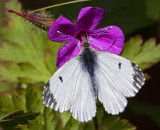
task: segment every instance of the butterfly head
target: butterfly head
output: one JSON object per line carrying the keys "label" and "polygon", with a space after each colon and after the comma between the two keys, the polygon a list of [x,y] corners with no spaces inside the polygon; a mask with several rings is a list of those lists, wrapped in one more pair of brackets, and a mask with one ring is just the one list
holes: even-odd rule
{"label": "butterfly head", "polygon": [[88,35],[86,31],[85,34],[84,32],[82,36],[81,34],[82,47],[83,48],[90,48],[90,46],[91,48],[90,43],[88,39]]}
{"label": "butterfly head", "polygon": [[90,45],[88,41],[85,41],[82,46],[84,48],[90,48]]}

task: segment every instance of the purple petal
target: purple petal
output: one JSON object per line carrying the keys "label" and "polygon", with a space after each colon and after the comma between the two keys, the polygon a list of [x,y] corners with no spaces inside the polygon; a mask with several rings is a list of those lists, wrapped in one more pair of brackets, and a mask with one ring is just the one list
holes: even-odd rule
{"label": "purple petal", "polygon": [[80,31],[87,31],[89,33],[93,32],[99,25],[103,19],[105,14],[105,11],[102,9],[98,7],[84,7],[86,8],[82,8],[78,16],[77,21],[77,25]]}
{"label": "purple petal", "polygon": [[107,26],[107,27],[99,29],[95,31],[91,34],[90,35],[89,40],[92,48],[96,50],[105,51],[116,54],[120,54],[121,50],[122,51],[124,44],[124,36],[122,31],[119,27],[113,26]]}
{"label": "purple petal", "polygon": [[58,18],[54,23],[53,23],[48,32],[48,35],[49,39],[55,42],[69,42],[75,39],[77,31],[77,27],[70,21],[67,19],[63,17]]}
{"label": "purple petal", "polygon": [[66,44],[62,47],[60,48],[57,54],[57,61],[56,66],[59,68],[66,62],[70,59],[78,54],[79,54],[79,53],[81,49],[80,42],[78,46],[78,42],[77,44],[73,39],[72,41]]}

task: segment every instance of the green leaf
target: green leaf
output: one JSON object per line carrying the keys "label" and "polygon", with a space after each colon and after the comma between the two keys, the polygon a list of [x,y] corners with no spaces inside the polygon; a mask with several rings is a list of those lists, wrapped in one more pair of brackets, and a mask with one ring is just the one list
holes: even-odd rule
{"label": "green leaf", "polygon": [[[14,17],[13,18],[11,14],[9,14],[10,21],[9,21],[8,25],[0,30],[1,38],[3,42],[0,45],[0,62],[1,66],[0,77],[3,81],[10,82],[15,82],[20,83],[18,82],[27,83],[36,83],[41,82],[46,83],[51,76],[57,69],[55,65],[56,59],[56,54],[58,50],[63,44],[55,44],[55,43],[48,40],[46,36],[46,32],[37,34],[38,32],[36,28],[37,27],[29,27],[30,25],[25,22],[23,18],[18,17]],[[14,0],[7,2],[6,7],[14,10],[19,11],[21,10],[21,7],[17,0]]]}
{"label": "green leaf", "polygon": [[36,112],[40,112],[40,115],[34,120],[28,122],[30,123],[26,126],[31,130],[35,130],[36,129],[43,130],[44,128],[44,118],[43,116],[44,106],[42,102],[42,92],[40,88],[38,87],[27,87],[26,92],[25,98],[25,102],[26,110],[29,111]]}
{"label": "green leaf", "polygon": [[12,129],[12,128],[17,126],[19,124],[23,125],[28,124],[28,120],[32,120],[36,118],[39,114],[39,113],[28,112],[24,113],[24,111],[18,111],[11,113],[2,118],[1,117],[0,124],[4,129]]}
{"label": "green leaf", "polygon": [[143,44],[143,40],[140,36],[136,36],[136,37],[130,39],[126,44],[121,55],[129,59],[133,62],[139,65],[140,68],[144,70],[145,69],[149,68],[160,61],[160,45],[156,45],[156,40],[153,38],[152,38],[147,41],[146,40]]}
{"label": "green leaf", "polygon": [[67,123],[65,127],[67,130],[77,130],[82,129],[80,125],[83,124],[81,122],[77,121],[71,117],[69,121]]}
{"label": "green leaf", "polygon": [[13,85],[9,84],[7,84],[4,82],[0,82],[0,92],[3,92],[12,88],[13,88]]}
{"label": "green leaf", "polygon": [[106,112],[103,107],[102,104],[97,105],[99,106],[97,112],[96,116],[98,123],[99,129],[102,130],[107,130],[105,129],[110,130],[135,130],[136,128],[136,127],[129,123],[130,122],[124,119],[120,119],[120,117],[109,115]]}
{"label": "green leaf", "polygon": [[10,113],[14,111],[15,111],[14,105],[12,101],[10,101],[12,100],[7,97],[3,96],[1,96],[0,99],[0,117],[5,115],[6,114]]}
{"label": "green leaf", "polygon": [[125,45],[121,54],[123,56],[131,60],[133,60],[135,55],[140,51],[142,42],[143,42],[142,37],[138,35],[139,36],[134,37],[136,38],[131,38]]}
{"label": "green leaf", "polygon": [[[27,126],[28,130],[33,130],[37,129],[42,130],[47,129],[45,130],[55,129],[59,130],[63,129],[72,130],[80,130],[78,129],[87,130],[93,129],[95,128],[94,124],[95,122],[92,120],[86,123],[82,123],[73,119],[71,116],[70,112],[68,112],[60,113],[45,107],[42,103],[42,92],[40,88],[36,87],[27,87],[25,98],[24,97],[20,98],[19,96],[14,95],[13,94],[12,99],[5,97],[0,97],[0,112],[1,116],[3,116],[11,112],[16,112],[14,111],[23,109],[21,110],[36,112],[40,112],[39,116],[36,117],[36,119],[28,121]],[[98,121],[97,124],[99,124],[99,128],[108,128],[111,130],[116,130],[116,128],[120,128],[120,130],[126,129],[129,130],[133,130],[134,126],[130,125],[126,120],[119,120],[116,116],[116,118],[105,117],[104,109],[100,105],[97,114],[97,116]],[[21,125],[15,125],[19,128],[26,129],[26,126],[21,126],[25,124],[20,123]],[[9,124],[13,122],[8,122]],[[106,125],[107,122],[107,127]]]}
{"label": "green leaf", "polygon": [[25,102],[24,104],[25,101],[21,98],[16,95],[12,95],[12,101],[14,105],[15,110],[25,110],[26,112]]}
{"label": "green leaf", "polygon": [[26,110],[25,107],[24,98],[23,97],[19,97],[16,95],[12,95],[12,97],[11,98],[4,96],[0,96],[0,117],[1,117],[9,113],[19,110]]}
{"label": "green leaf", "polygon": [[20,97],[16,95],[12,95],[12,98],[4,97],[1,96],[0,99],[0,116],[3,116],[7,114],[18,110],[22,110],[36,112],[41,112],[41,113],[35,120],[29,121],[29,124],[27,125],[30,130],[34,130],[36,129],[43,130],[44,128],[44,120],[43,116],[44,106],[42,103],[42,90],[40,88],[36,87],[32,88],[33,87],[28,87],[26,91],[26,95],[20,95]]}
{"label": "green leaf", "polygon": [[[11,13],[9,16],[10,20],[8,26],[0,30],[0,41],[2,41],[0,48],[0,64],[1,68],[0,75],[0,79],[8,83],[28,83],[26,84],[35,83],[40,83],[44,84],[56,70],[56,54],[58,50],[63,44],[50,42],[46,37],[44,33],[36,34],[39,32],[34,28],[29,28],[25,21],[21,18],[17,17],[11,17]],[[70,129],[74,130],[79,129],[94,129],[94,124],[93,120],[86,123],[81,123],[74,120],[69,112],[66,112],[62,114],[55,112],[49,108],[45,108],[42,102],[42,90],[38,88],[33,86],[34,87],[27,87],[26,93],[25,97],[13,95],[12,98],[0,97],[0,117],[8,113],[16,111],[18,109],[22,109],[26,111],[39,112],[41,113],[36,119],[28,121],[28,124],[23,127],[32,130],[38,129],[42,130],[47,129]],[[104,4],[104,0],[101,2],[97,2],[105,7],[104,9],[110,10],[107,16],[102,23],[103,27],[106,26],[107,21],[110,23],[123,26],[126,23],[128,23],[124,30],[126,32],[132,32],[137,29],[140,29],[149,25],[154,21],[147,21],[147,17],[142,16],[144,12],[141,11],[141,5],[144,9],[145,2],[139,1],[137,0],[130,3],[126,0],[124,4],[115,0],[109,2],[113,4]],[[159,60],[160,47],[155,45],[155,40],[151,39],[143,44],[143,39],[139,36],[131,39],[125,47],[122,55],[130,59],[134,62],[138,64],[142,69],[145,69],[160,61]],[[116,117],[103,117],[104,111],[100,110],[97,115],[98,123],[102,129],[119,130],[132,130],[136,128],[126,121],[128,120],[120,120]],[[20,11],[21,7],[17,0],[11,0],[7,4],[7,8],[14,9],[12,10]],[[141,14],[137,16],[133,12],[134,7],[138,7],[137,8],[136,12]],[[133,24],[135,18],[141,21],[137,24]],[[118,3],[119,8],[115,9],[115,1]],[[71,12],[75,13],[75,11],[67,6],[67,7]],[[68,15],[72,15],[64,9]],[[126,16],[129,16],[130,18],[127,19],[126,20]],[[122,18],[122,14],[125,14]],[[157,17],[152,16],[156,19]],[[135,16],[129,15],[131,14]]]}
{"label": "green leaf", "polygon": [[113,117],[108,118],[100,125],[100,129],[103,130],[107,130],[105,129],[110,130],[134,130],[137,128],[135,126],[131,125],[128,121],[123,119],[124,120],[121,120],[117,117],[111,116]]}
{"label": "green leaf", "polygon": [[54,111],[46,107],[45,107],[44,111],[44,115],[45,129],[48,130],[54,130],[56,127],[57,122],[56,119],[54,112]]}
{"label": "green leaf", "polygon": [[69,112],[65,112],[63,113],[59,113],[57,114],[61,120],[62,122],[62,127],[64,127],[67,123],[71,117],[71,113]]}
{"label": "green leaf", "polygon": [[[78,127],[78,130],[94,130],[95,128],[93,120],[86,122],[85,123],[79,122],[79,124],[78,124],[78,121],[77,122],[75,121],[75,126],[77,128]],[[80,125],[78,126],[78,125]],[[74,126],[74,125],[73,126]],[[72,127],[71,128],[72,128]],[[74,128],[74,127],[73,128]]]}
{"label": "green leaf", "polygon": [[26,94],[25,98],[26,96],[26,107],[28,111],[38,112],[42,112],[44,108],[44,106],[42,102],[42,94],[38,95],[36,91],[31,87],[27,87]]}
{"label": "green leaf", "polygon": [[44,125],[43,114],[41,114],[34,120],[29,121],[29,124],[26,126],[30,129],[28,130],[44,130]]}

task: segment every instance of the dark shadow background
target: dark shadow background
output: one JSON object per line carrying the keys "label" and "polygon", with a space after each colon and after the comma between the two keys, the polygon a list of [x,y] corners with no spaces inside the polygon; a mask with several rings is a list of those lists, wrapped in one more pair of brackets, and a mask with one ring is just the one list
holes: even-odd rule
{"label": "dark shadow background", "polygon": [[[49,10],[49,11],[57,17],[62,14],[68,18],[72,20],[76,20],[76,18],[80,9],[85,6],[97,6],[101,7],[106,10],[106,15],[104,20],[101,25],[101,27],[103,27],[109,25],[115,25],[120,27],[124,32],[127,41],[129,38],[138,34],[141,34],[144,39],[145,40],[146,40],[152,37],[156,38],[157,42],[157,45],[160,41],[160,10],[159,13],[159,18],[158,16],[155,8],[157,4],[160,4],[155,1],[155,3],[152,3],[151,0],[148,0],[148,3],[146,4],[145,0],[136,0],[132,1],[128,0],[94,0],[96,1],[89,2],[85,2],[81,3],[73,4],[57,7],[53,9]],[[129,99],[129,105],[124,113],[121,114],[122,118],[128,117],[127,118],[132,124],[136,126],[138,130],[158,130],[160,129],[157,125],[152,119],[145,115],[138,115],[130,111],[130,102],[139,101],[141,101],[145,103],[150,104],[153,106],[160,106],[160,63],[155,65],[151,68],[146,71],[149,75],[150,75],[151,79],[147,81],[144,87],[140,91],[137,95],[137,96],[132,99]],[[37,9],[58,3],[61,3],[66,1],[64,0],[19,0],[22,4],[23,8],[27,10],[33,10]],[[160,121],[160,116],[159,118],[159,123]],[[149,10],[147,9],[150,8]],[[145,15],[148,14],[150,15]]]}

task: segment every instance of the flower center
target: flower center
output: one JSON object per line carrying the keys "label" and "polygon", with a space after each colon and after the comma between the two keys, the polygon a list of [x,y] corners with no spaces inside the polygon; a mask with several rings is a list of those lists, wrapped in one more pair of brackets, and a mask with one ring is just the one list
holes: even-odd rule
{"label": "flower center", "polygon": [[87,38],[86,31],[81,31],[77,34],[76,38],[82,42],[83,44],[86,39]]}

